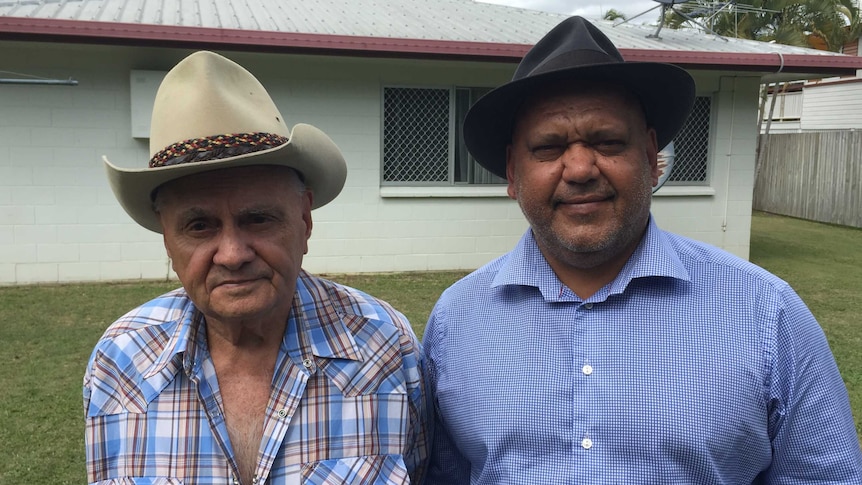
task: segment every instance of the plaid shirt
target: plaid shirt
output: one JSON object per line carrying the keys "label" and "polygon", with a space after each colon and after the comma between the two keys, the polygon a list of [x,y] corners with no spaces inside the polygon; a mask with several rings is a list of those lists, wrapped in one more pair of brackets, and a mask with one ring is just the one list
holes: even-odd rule
{"label": "plaid shirt", "polygon": [[[264,435],[259,452],[254,484],[325,483],[400,484],[421,483],[428,455],[426,402],[420,346],[406,318],[386,303],[353,289],[301,272],[276,366],[272,394],[264,418]],[[93,350],[84,379],[85,441],[88,482],[103,484],[181,484],[239,483],[236,462],[228,437],[217,379],[206,342],[205,319],[180,288],[140,306],[112,324]]]}

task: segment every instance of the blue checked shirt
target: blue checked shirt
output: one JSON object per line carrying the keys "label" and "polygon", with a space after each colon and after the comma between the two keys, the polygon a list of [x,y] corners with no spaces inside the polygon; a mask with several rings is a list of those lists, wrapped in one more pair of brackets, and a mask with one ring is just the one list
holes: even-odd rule
{"label": "blue checked shirt", "polygon": [[[359,291],[301,273],[276,367],[272,393],[266,413],[254,484],[367,484],[372,485],[421,483],[427,461],[429,432],[421,349],[405,317],[387,304]],[[204,319],[183,290],[176,290],[140,306],[111,325],[93,351],[84,379],[85,441],[88,482],[102,484],[237,484],[236,466],[222,409],[217,377],[207,348]]]}
{"label": "blue checked shirt", "polygon": [[529,230],[512,252],[481,268],[446,290],[432,312],[424,338],[431,387],[437,414],[428,485],[693,484],[862,484],[862,459],[846,390],[822,331],[799,297],[784,281],[751,264],[715,248],[659,230],[651,220],[644,239],[616,279],[584,302],[562,285],[540,253]]}

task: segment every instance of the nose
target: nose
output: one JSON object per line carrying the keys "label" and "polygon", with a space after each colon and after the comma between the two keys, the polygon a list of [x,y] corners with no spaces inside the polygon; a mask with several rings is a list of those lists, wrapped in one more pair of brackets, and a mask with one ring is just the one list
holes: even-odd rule
{"label": "nose", "polygon": [[237,270],[247,263],[253,261],[256,253],[249,243],[242,231],[233,227],[223,227],[220,232],[215,253],[213,256],[213,262],[230,270]]}
{"label": "nose", "polygon": [[563,180],[569,183],[586,183],[599,177],[599,171],[596,163],[597,159],[595,151],[591,148],[579,143],[571,143],[561,157],[562,169],[562,176]]}

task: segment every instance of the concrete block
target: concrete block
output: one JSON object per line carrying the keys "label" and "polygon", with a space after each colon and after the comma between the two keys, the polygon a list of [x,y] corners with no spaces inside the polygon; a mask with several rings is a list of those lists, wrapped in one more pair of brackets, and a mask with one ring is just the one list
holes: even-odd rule
{"label": "concrete block", "polygon": [[[9,126],[20,127],[43,127],[51,125],[51,110],[48,108],[41,108],[33,106],[28,106],[23,109],[15,109],[15,116],[4,116],[0,117],[0,128]],[[0,100],[0,107],[7,106]],[[4,111],[9,108],[0,108]]]}
{"label": "concrete block", "polygon": [[103,111],[119,111],[129,103],[125,101],[119,101],[120,93],[106,89],[82,89],[78,86],[71,101],[71,108],[80,108]]}
{"label": "concrete block", "polygon": [[0,166],[0,187],[28,187],[34,184],[33,168],[26,166],[14,166],[8,167]]}
{"label": "concrete block", "polygon": [[10,191],[12,204],[20,206],[46,206],[53,205],[55,202],[53,187],[45,186],[22,186],[18,187],[11,187]]}
{"label": "concrete block", "polygon": [[71,207],[75,207],[79,209],[77,217],[79,221],[90,208],[98,205],[98,195],[95,190],[91,190],[85,185],[76,186],[66,185],[56,186],[54,190],[56,203],[61,206]]}
{"label": "concrete block", "polygon": [[12,147],[13,146],[29,146],[33,145],[32,140],[41,140],[32,133],[32,128],[19,126],[2,126],[0,129],[0,145]]}
{"label": "concrete block", "polygon": [[154,241],[152,242],[130,242],[122,244],[121,255],[121,260],[158,261],[167,261],[167,255],[162,241]]}
{"label": "concrete block", "polygon": [[[118,205],[92,205],[88,207],[86,211],[82,211],[78,216],[78,222],[85,224],[126,224],[130,219],[123,209]],[[92,197],[94,194],[90,194]]]}
{"label": "concrete block", "polygon": [[74,87],[40,86],[28,86],[27,99],[27,107],[36,107],[51,108],[72,106],[74,94]]}
{"label": "concrete block", "polygon": [[14,234],[14,244],[45,244],[57,242],[57,227],[53,225],[20,225],[13,226]]}
{"label": "concrete block", "polygon": [[159,260],[142,261],[140,269],[142,278],[148,280],[159,280],[176,279],[176,276],[170,267],[170,262],[166,259]]}
{"label": "concrete block", "polygon": [[398,271],[424,271],[429,269],[430,259],[434,256],[425,254],[401,254],[389,259],[389,268],[380,271],[395,271],[395,269],[388,269],[391,268],[404,268]]}
{"label": "concrete block", "polygon": [[54,149],[46,147],[34,146],[11,146],[9,149],[9,155],[12,166],[24,167],[45,166],[53,165],[55,158],[55,154]]}
{"label": "concrete block", "polygon": [[103,280],[138,280],[142,278],[141,263],[137,261],[121,261],[117,262],[100,262],[100,273]]}
{"label": "concrete block", "polygon": [[78,244],[57,244],[53,243],[47,244],[42,243],[37,245],[37,261],[40,263],[55,263],[76,262],[80,261]]}
{"label": "concrete block", "polygon": [[61,282],[76,282],[99,281],[101,278],[101,272],[99,263],[95,262],[78,262],[76,263],[60,263],[58,266],[58,280]]}
{"label": "concrete block", "polygon": [[115,262],[122,261],[122,244],[116,243],[105,243],[94,242],[90,243],[83,243],[79,244],[79,258],[81,262],[89,263],[90,262]]}
{"label": "concrete block", "polygon": [[37,255],[37,244],[10,244],[8,245],[0,245],[0,263],[34,263],[38,262]]}
{"label": "concrete block", "polygon": [[55,283],[59,281],[58,263],[24,263],[15,265],[16,275],[15,279],[18,284],[47,283]]}
{"label": "concrete block", "polygon": [[425,270],[432,271],[439,271],[450,270],[458,266],[456,261],[451,254],[433,254],[426,256],[426,266]]}
{"label": "concrete block", "polygon": [[102,129],[106,126],[112,127],[127,123],[129,115],[121,111],[78,107],[71,107],[67,108],[55,108],[51,110],[51,126],[73,129],[89,128]]}
{"label": "concrete block", "polygon": [[476,249],[477,253],[502,255],[512,250],[517,244],[520,238],[520,235],[497,235],[493,236],[476,238]]}
{"label": "concrete block", "polygon": [[[101,156],[102,149],[93,147],[54,147],[50,149],[52,154],[52,161],[49,165],[66,167],[71,164],[88,169],[93,167],[97,167],[101,168],[103,166]],[[104,169],[102,174],[104,178]]]}
{"label": "concrete block", "polygon": [[496,253],[475,253],[473,254],[464,254],[458,256],[457,263],[450,269],[459,270],[471,271],[479,268],[499,257]]}
{"label": "concrete block", "polygon": [[9,263],[2,263],[0,266],[0,286],[5,285],[11,285],[17,283],[16,279],[15,264]]}
{"label": "concrete block", "polygon": [[35,224],[35,212],[33,206],[0,206],[0,226],[31,225]]}
{"label": "concrete block", "polygon": [[69,229],[68,225],[78,222],[78,216],[87,209],[82,206],[67,206],[49,205],[47,206],[34,206],[34,213],[35,223],[40,225],[51,224],[58,224],[58,233]]}
{"label": "concrete block", "polygon": [[35,127],[29,130],[33,140],[38,140],[39,145],[45,147],[73,147],[77,146],[77,138],[73,130],[67,128],[53,127]]}

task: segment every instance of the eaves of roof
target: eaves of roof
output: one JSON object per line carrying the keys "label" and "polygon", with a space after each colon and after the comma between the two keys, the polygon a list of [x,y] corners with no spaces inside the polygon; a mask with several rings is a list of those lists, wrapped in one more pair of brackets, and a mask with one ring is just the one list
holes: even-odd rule
{"label": "eaves of roof", "polygon": [[[216,28],[20,17],[0,17],[0,40],[17,40],[47,42],[69,42],[94,44],[152,46],[191,48],[213,48],[251,51],[375,57],[390,57],[420,59],[442,59],[505,62],[517,63],[531,46],[522,44],[340,35],[263,31]],[[831,56],[769,52],[716,52],[621,48],[620,52],[627,61],[668,62],[690,70],[748,71],[774,75],[795,73],[814,74],[828,76],[855,75],[857,70],[862,68],[862,57],[850,56]]]}

